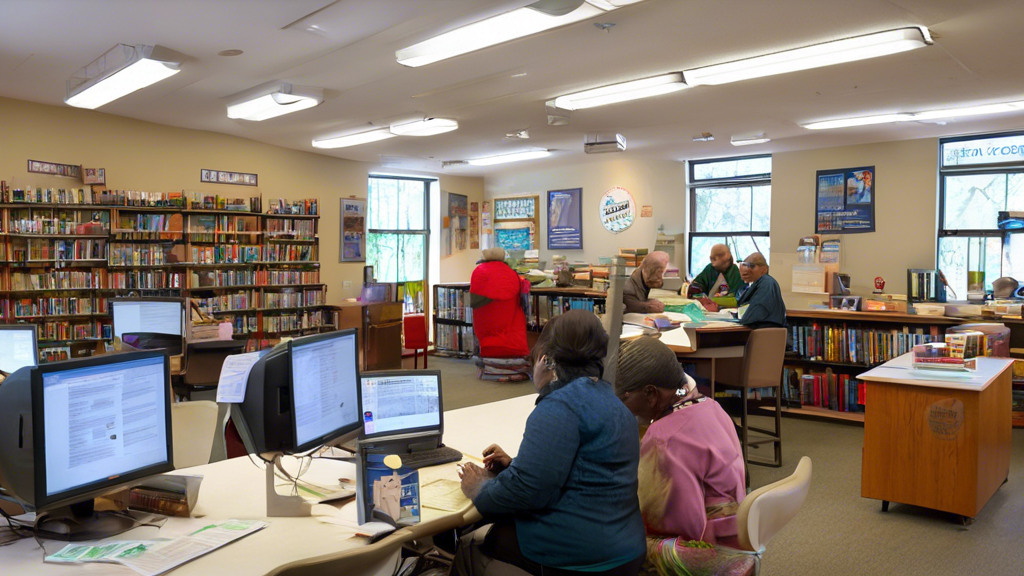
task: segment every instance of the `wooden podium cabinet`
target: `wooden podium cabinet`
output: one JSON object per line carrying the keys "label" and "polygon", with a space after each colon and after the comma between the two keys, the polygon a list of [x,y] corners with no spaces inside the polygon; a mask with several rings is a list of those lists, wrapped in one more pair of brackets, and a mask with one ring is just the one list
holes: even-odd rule
{"label": "wooden podium cabinet", "polygon": [[978,359],[978,369],[972,373],[912,369],[911,354],[905,354],[861,375],[867,383],[861,497],[883,500],[883,510],[887,511],[889,502],[909,504],[956,514],[966,519],[973,519],[1008,477],[1011,451],[1011,399],[1012,359],[983,357]]}

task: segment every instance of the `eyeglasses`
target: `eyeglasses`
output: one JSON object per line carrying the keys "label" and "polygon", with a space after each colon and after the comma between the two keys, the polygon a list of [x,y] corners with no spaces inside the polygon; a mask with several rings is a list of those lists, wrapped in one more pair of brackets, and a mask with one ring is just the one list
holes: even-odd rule
{"label": "eyeglasses", "polygon": [[752,269],[758,267],[759,265],[754,263],[750,263],[743,261],[742,261],[737,264],[740,266],[747,267],[745,268]]}

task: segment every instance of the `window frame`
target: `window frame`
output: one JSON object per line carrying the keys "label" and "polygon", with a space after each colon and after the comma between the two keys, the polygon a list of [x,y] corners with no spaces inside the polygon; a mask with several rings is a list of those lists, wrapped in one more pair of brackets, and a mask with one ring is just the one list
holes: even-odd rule
{"label": "window frame", "polygon": [[[970,176],[1004,174],[1024,174],[1024,161],[1014,162],[1005,162],[965,166],[957,165],[944,168],[943,146],[948,143],[1004,137],[1024,136],[1024,131],[1014,131],[958,136],[939,139],[937,151],[938,181],[938,222],[936,238],[935,266],[939,269],[942,239],[964,237],[970,242],[970,238],[1000,238],[1000,276],[1004,275],[1003,267],[1005,262],[1004,254],[1007,238],[1011,231],[997,229],[972,229],[946,228],[946,179],[951,176]],[[967,252],[967,266],[970,270],[970,250]],[[986,284],[990,283],[990,279],[986,279]]]}
{"label": "window frame", "polygon": [[[433,178],[369,173],[367,180],[368,187],[367,194],[367,213],[366,217],[367,225],[366,234],[384,234],[418,236],[423,236],[424,247],[423,262],[423,279],[414,282],[422,281],[426,287],[428,280],[430,248],[430,192],[431,184],[437,180]],[[424,218],[423,229],[404,230],[400,229],[378,229],[369,227],[370,220],[370,196],[369,189],[370,181],[375,179],[384,180],[413,181],[423,184],[423,212]],[[395,281],[394,285],[404,285],[406,281]],[[375,266],[374,273],[376,278],[378,271]]]}
{"label": "window frame", "polygon": [[[696,198],[697,189],[718,188],[753,187],[766,185],[771,189],[772,181],[772,173],[765,173],[732,177],[695,179],[695,169],[696,165],[760,158],[772,158],[772,154],[755,154],[742,156],[695,160],[688,161],[688,182],[689,230],[687,242],[687,264],[692,270],[693,262],[693,243],[695,238],[718,237],[725,238],[727,243],[731,237],[745,236],[754,238],[770,238],[770,229],[765,231],[715,231],[697,232]],[[753,218],[753,208],[754,196],[751,192],[751,218]],[[769,253],[766,257],[770,260],[770,246]],[[688,269],[685,276],[690,276]]]}

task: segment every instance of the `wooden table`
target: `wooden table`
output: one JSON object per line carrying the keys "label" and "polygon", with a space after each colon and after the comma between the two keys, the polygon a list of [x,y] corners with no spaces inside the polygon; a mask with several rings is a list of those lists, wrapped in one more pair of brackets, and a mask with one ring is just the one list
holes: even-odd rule
{"label": "wooden table", "polygon": [[882,500],[883,512],[891,501],[954,513],[969,523],[1008,477],[1011,448],[1011,400],[1012,358],[978,358],[978,368],[973,374],[911,369],[911,354],[906,354],[860,375],[867,383],[862,475],[862,497]]}
{"label": "wooden table", "polygon": [[[706,376],[710,378],[711,384],[712,398],[714,393],[714,384],[718,376],[717,371],[719,360],[728,359],[732,360],[743,357],[745,350],[745,345],[750,333],[750,328],[739,324],[734,324],[727,326],[689,327],[680,327],[675,330],[685,330],[689,341],[689,345],[681,345],[667,342],[668,347],[675,352],[678,359],[685,362],[694,362],[698,364],[698,372],[702,377]],[[707,373],[701,369],[704,366],[709,366],[711,372]]]}

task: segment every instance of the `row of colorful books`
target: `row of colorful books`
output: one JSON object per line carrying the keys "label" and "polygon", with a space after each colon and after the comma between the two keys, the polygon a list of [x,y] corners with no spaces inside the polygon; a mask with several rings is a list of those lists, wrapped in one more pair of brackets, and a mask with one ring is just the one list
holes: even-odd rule
{"label": "row of colorful books", "polygon": [[318,209],[319,203],[315,197],[310,199],[296,200],[291,201],[283,199],[269,201],[268,214],[293,215],[319,215]]}
{"label": "row of colorful books", "polygon": [[782,390],[783,400],[802,405],[819,407],[844,412],[864,412],[866,383],[850,375],[831,371],[817,372],[786,366],[783,370],[783,383]]}
{"label": "row of colorful books", "polygon": [[201,247],[192,245],[190,262],[197,264],[232,263],[252,263],[262,261],[263,246],[257,245],[249,245],[227,244],[223,245]]}
{"label": "row of colorful books", "polygon": [[41,298],[9,300],[13,318],[26,318],[44,316],[67,315],[100,314],[107,312],[107,302],[105,297],[89,297],[85,298],[71,297],[39,297]]}
{"label": "row of colorful books", "polygon": [[9,232],[15,234],[65,235],[99,235],[108,233],[108,227],[104,222],[80,221],[56,218],[47,218],[37,217],[30,219],[11,219],[8,223]]}
{"label": "row of colorful books", "polygon": [[108,321],[88,320],[65,321],[46,321],[37,324],[37,337],[40,342],[49,341],[84,340],[102,338],[108,339],[112,337],[112,324]]}
{"label": "row of colorful books", "polygon": [[933,326],[927,331],[923,326],[912,329],[906,325],[902,329],[883,330],[860,328],[850,328],[845,324],[824,324],[814,323],[789,326],[793,352],[805,359],[830,362],[871,365],[887,361],[902,354],[910,352],[914,345],[942,340],[943,336],[939,334],[937,326]]}
{"label": "row of colorful books", "polygon": [[185,275],[181,272],[170,272],[162,270],[130,270],[128,271],[112,271],[107,274],[107,280],[102,287],[112,289],[177,290],[184,288]]}
{"label": "row of colorful books", "polygon": [[437,316],[439,318],[462,321],[472,323],[473,319],[473,312],[470,302],[470,294],[468,285],[463,287],[437,287],[438,300],[436,304]]}
{"label": "row of colorful books", "polygon": [[24,273],[16,272],[11,274],[10,290],[43,290],[66,289],[93,289],[108,288],[106,270],[101,269],[96,271],[55,270],[44,273]]}
{"label": "row of colorful books", "polygon": [[10,261],[16,263],[48,261],[66,261],[107,258],[106,241],[102,239],[78,240],[27,239],[16,239],[10,250]]}
{"label": "row of colorful books", "polygon": [[283,219],[277,219],[271,218],[266,220],[266,231],[267,235],[272,237],[281,236],[290,236],[296,239],[312,240],[315,236],[315,232],[314,223],[309,220]]}
{"label": "row of colorful books", "polygon": [[437,324],[435,327],[435,348],[439,350],[467,354],[473,354],[476,348],[476,341],[472,326],[462,326],[447,324]]}

